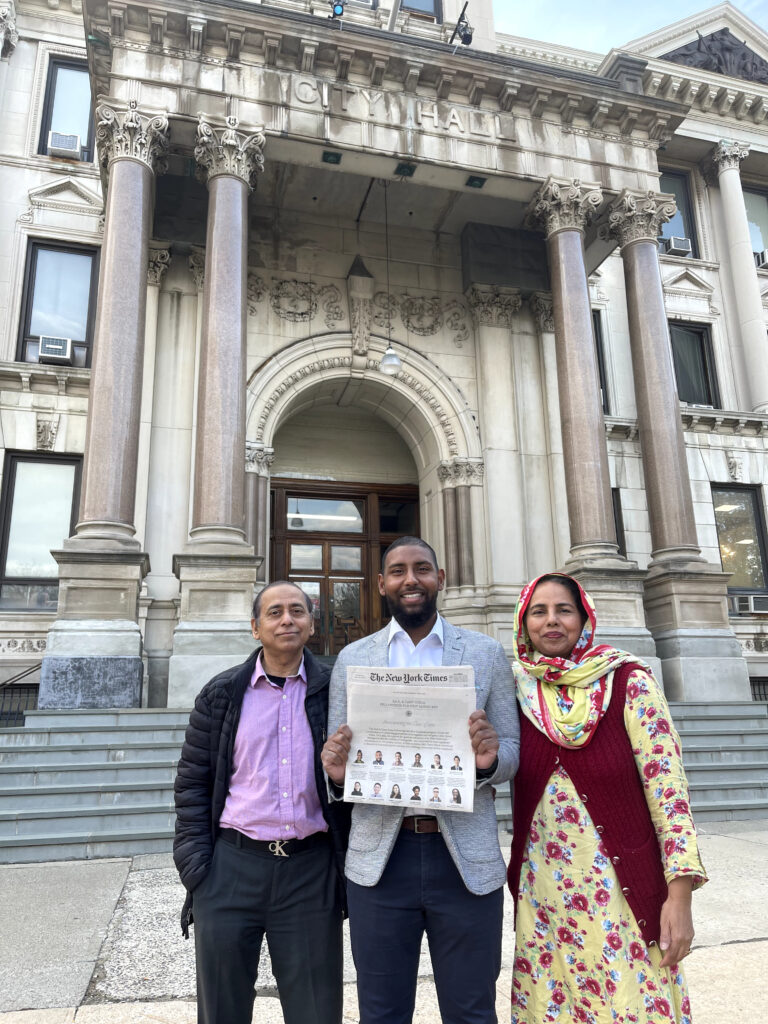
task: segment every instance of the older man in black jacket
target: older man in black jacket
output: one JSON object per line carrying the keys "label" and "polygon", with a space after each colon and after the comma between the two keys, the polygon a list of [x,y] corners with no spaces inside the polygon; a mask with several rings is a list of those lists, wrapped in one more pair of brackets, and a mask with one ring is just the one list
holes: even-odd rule
{"label": "older man in black jacket", "polygon": [[196,698],[181,755],[175,786],[177,819],[173,858],[188,892],[181,919],[184,935],[194,919],[199,1024],[251,1024],[261,944],[266,936],[286,1024],[340,1024],[342,1017],[342,971],[343,861],[349,825],[348,805],[329,804],[320,758],[326,730],[329,672],[304,646],[313,631],[312,603],[297,585],[282,581],[266,586],[254,600],[252,633],[262,646],[243,663],[214,677]]}

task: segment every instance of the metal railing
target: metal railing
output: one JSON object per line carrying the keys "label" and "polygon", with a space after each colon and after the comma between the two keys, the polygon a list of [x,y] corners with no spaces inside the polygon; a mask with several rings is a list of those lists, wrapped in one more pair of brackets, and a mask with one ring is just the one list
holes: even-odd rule
{"label": "metal railing", "polygon": [[24,725],[24,712],[37,709],[39,683],[30,683],[19,685],[20,681],[39,669],[43,662],[29,666],[0,684],[0,728],[11,728]]}
{"label": "metal railing", "polygon": [[752,692],[752,699],[756,701],[768,701],[768,677],[752,677],[750,680]]}

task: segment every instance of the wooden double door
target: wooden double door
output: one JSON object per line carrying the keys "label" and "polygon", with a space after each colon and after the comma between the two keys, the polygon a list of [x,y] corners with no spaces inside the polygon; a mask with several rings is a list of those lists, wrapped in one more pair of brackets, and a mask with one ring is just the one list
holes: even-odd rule
{"label": "wooden double door", "polygon": [[271,499],[271,579],[288,579],[299,584],[312,601],[315,629],[308,646],[319,656],[336,656],[344,646],[380,628],[387,619],[386,609],[378,593],[377,580],[382,553],[393,539],[404,534],[419,535],[418,488],[408,486],[386,487],[363,484],[330,484],[326,481],[273,479]]}

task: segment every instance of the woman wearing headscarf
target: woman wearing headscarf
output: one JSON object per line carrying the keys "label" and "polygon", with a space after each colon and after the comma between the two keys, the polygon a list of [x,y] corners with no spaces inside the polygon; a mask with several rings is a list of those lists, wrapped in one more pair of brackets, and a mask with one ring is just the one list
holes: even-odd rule
{"label": "woman wearing headscarf", "polygon": [[512,1024],[539,1024],[572,1020],[589,1024],[691,1024],[689,998],[680,962],[690,951],[693,934],[690,893],[707,879],[698,851],[679,742],[662,689],[648,666],[631,654],[595,642],[596,619],[593,603],[575,579],[562,574],[547,574],[532,581],[522,591],[515,614],[514,669],[521,714],[521,759],[515,782],[514,833],[508,880],[516,905],[516,944],[512,993]]}

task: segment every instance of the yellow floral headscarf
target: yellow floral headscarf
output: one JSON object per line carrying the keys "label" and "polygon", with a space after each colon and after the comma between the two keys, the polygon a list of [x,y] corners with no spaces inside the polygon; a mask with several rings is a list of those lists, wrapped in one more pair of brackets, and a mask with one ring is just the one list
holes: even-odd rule
{"label": "yellow floral headscarf", "polygon": [[[590,741],[599,722],[609,705],[614,672],[620,665],[631,663],[651,669],[635,656],[607,645],[592,645],[596,629],[596,617],[593,601],[576,580],[561,573],[547,573],[534,579],[523,588],[515,611],[513,668],[518,698],[522,711],[531,722],[554,742],[564,747],[575,748],[586,746]],[[524,624],[524,616],[536,586],[544,578],[559,577],[572,581],[577,586],[586,618],[582,631],[568,658],[544,656],[534,649]]]}

